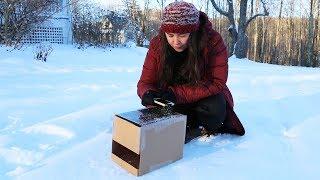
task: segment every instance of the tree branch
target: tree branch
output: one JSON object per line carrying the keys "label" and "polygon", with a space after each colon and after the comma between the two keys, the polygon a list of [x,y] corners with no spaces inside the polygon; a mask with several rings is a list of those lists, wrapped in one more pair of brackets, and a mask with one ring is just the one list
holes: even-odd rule
{"label": "tree branch", "polygon": [[[221,14],[227,17],[228,17],[229,12],[223,10],[216,4],[215,0],[211,0],[211,2],[215,9]],[[228,3],[230,7],[230,3],[233,3],[228,0]]]}
{"label": "tree branch", "polygon": [[262,13],[256,14],[248,19],[245,25],[246,28],[250,23],[251,21],[260,16],[269,16],[269,12],[266,7],[266,2],[263,1],[265,0],[260,0],[263,5],[264,13]]}

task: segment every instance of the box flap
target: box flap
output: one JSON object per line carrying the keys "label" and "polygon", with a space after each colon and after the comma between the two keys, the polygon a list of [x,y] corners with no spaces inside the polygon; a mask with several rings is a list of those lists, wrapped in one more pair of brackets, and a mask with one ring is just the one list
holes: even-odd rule
{"label": "box flap", "polygon": [[114,140],[120,144],[138,154],[140,154],[140,128],[133,124],[116,116],[114,121],[113,128],[113,140]]}

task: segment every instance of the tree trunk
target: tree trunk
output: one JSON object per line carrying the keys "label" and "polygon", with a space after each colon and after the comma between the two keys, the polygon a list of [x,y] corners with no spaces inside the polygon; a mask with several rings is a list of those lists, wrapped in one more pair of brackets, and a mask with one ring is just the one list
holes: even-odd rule
{"label": "tree trunk", "polygon": [[246,31],[247,13],[247,0],[241,0],[240,5],[240,11],[238,31],[238,37],[237,42],[235,46],[235,54],[237,58],[243,58],[247,57],[248,45],[248,39],[246,35]]}
{"label": "tree trunk", "polygon": [[251,6],[250,17],[254,16],[253,15],[253,11],[254,7],[253,9],[254,0],[251,0]]}
{"label": "tree trunk", "polygon": [[229,29],[229,34],[231,38],[231,42],[230,47],[231,54],[234,54],[235,52],[236,47],[235,46],[238,39],[238,33],[236,29],[231,27]]}
{"label": "tree trunk", "polygon": [[301,21],[300,26],[300,34],[299,39],[300,37],[299,41],[298,49],[299,53],[298,51],[298,57],[297,66],[301,66],[302,65],[301,60],[302,62],[301,58],[302,60],[302,45],[303,33],[303,29],[302,31],[303,25]]}
{"label": "tree trunk", "polygon": [[266,35],[265,19],[265,17],[263,17],[262,20],[262,39],[261,46],[261,50],[259,58],[263,60],[263,62],[267,62],[264,60],[266,59],[265,54],[265,50],[266,46],[265,41],[266,43],[265,37],[266,37],[265,33]]}
{"label": "tree trunk", "polygon": [[245,30],[240,29],[238,33],[238,39],[235,46],[235,54],[237,58],[243,58],[247,57],[248,43],[248,38],[244,31]]}
{"label": "tree trunk", "polygon": [[[272,44],[273,40],[273,36],[270,32],[268,35],[268,48],[267,55],[268,53],[267,63],[273,63],[272,53],[270,52],[272,52],[273,42]],[[270,19],[269,22],[271,21],[272,22]]]}
{"label": "tree trunk", "polygon": [[209,0],[207,0],[206,3],[205,13],[208,14],[209,10]]}
{"label": "tree trunk", "polygon": [[290,37],[292,38],[289,38],[289,42],[288,44],[290,45],[289,50],[289,54],[287,60],[289,61],[287,65],[291,65],[292,64],[292,60],[295,54],[296,50],[294,49],[295,45],[294,47],[294,42],[296,35],[296,29],[295,25],[294,20],[293,18],[290,18]]}
{"label": "tree trunk", "polygon": [[230,51],[231,53],[229,54],[235,54],[235,45],[237,41],[238,37],[238,33],[236,27],[236,25],[234,17],[234,9],[233,4],[229,4],[228,9],[229,7],[229,15],[227,16],[230,26],[228,30],[229,34],[231,38]]}
{"label": "tree trunk", "polygon": [[[255,23],[254,30],[255,28],[254,32],[255,30],[254,40],[253,57],[255,61],[256,61],[258,58],[260,63],[261,61],[262,60],[257,57],[258,52],[257,54],[257,52],[259,48],[258,49],[259,33],[259,28],[258,23],[259,25],[259,20],[256,20]],[[259,10],[258,1],[256,1],[256,6],[255,8],[257,14]],[[253,6],[253,0],[251,2],[251,6]],[[252,17],[253,15],[253,11],[252,9],[251,16]]]}
{"label": "tree trunk", "polygon": [[317,17],[315,21],[314,32],[313,44],[315,45],[314,50],[315,48],[314,54],[315,58],[314,56],[313,67],[318,67],[320,65],[319,58],[320,53],[318,52],[320,51],[319,44],[320,43],[319,40],[319,35],[320,35],[318,31],[319,31],[320,9],[320,0],[318,0],[317,7]]}
{"label": "tree trunk", "polygon": [[258,20],[255,22],[254,29],[254,33],[255,31],[254,38],[254,42],[253,53],[253,57],[255,61],[259,59],[260,62],[260,60],[257,56],[258,52],[257,54],[259,48],[258,47],[259,42],[258,44],[259,36],[259,29],[258,25],[259,21]]}
{"label": "tree trunk", "polygon": [[314,24],[313,9],[313,4],[314,0],[310,0],[310,13],[309,18],[308,31],[307,48],[307,64],[305,65],[310,66],[312,65],[313,57],[313,48],[314,50],[313,37],[314,33],[313,32],[314,28]]}
{"label": "tree trunk", "polygon": [[281,29],[282,25],[281,27],[282,14],[283,0],[281,0],[279,14],[277,21],[276,30],[276,34],[274,38],[275,38],[275,44],[272,50],[272,57],[275,65],[276,64],[278,63],[278,53],[277,53],[279,50],[280,33],[280,31],[282,28]]}

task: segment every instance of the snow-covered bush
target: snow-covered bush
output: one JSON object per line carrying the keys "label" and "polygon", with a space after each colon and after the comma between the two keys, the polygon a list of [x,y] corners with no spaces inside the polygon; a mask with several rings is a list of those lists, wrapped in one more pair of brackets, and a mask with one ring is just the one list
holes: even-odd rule
{"label": "snow-covered bush", "polygon": [[47,60],[47,58],[53,50],[52,44],[49,42],[42,42],[44,43],[39,43],[39,44],[35,46],[34,51],[34,59],[37,60],[44,62],[48,61]]}

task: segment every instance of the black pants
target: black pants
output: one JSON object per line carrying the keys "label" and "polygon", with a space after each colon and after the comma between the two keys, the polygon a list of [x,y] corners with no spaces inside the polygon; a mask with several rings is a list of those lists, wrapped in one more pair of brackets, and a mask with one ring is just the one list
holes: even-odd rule
{"label": "black pants", "polygon": [[200,100],[194,103],[188,104],[179,104],[174,106],[174,110],[179,113],[187,115],[187,130],[190,129],[196,128],[200,126],[202,126],[208,131],[212,133],[213,133],[221,127],[226,117],[226,101],[223,95],[221,94],[217,94]]}

